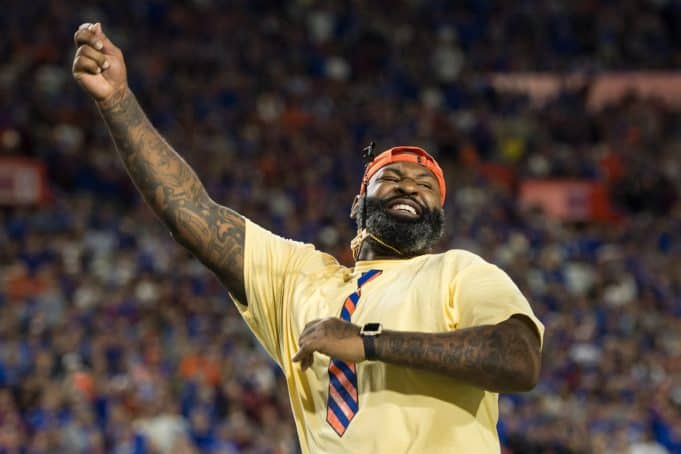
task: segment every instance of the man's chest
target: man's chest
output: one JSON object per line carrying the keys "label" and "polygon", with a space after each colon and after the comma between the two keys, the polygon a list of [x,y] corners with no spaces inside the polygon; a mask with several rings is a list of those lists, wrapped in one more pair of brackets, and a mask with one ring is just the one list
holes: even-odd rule
{"label": "man's chest", "polygon": [[[340,317],[358,325],[370,322],[381,322],[385,329],[433,332],[446,330],[446,324],[443,314],[449,296],[446,284],[439,279],[428,275],[403,273],[377,268],[356,275],[350,280],[324,279],[306,284],[294,293],[291,306],[291,314],[292,328],[295,334],[299,334],[307,323],[316,319],[328,317]],[[370,279],[362,279],[370,272],[374,273]]]}

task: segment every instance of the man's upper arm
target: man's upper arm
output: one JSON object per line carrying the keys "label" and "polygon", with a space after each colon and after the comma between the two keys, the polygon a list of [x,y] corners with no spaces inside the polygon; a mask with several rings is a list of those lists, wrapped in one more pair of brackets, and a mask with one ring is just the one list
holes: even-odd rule
{"label": "man's upper arm", "polygon": [[209,200],[204,202],[188,203],[177,209],[176,216],[176,229],[172,232],[177,241],[187,248],[204,264],[213,271],[230,292],[243,304],[247,304],[244,286],[244,258],[245,236],[245,219],[235,211]]}
{"label": "man's upper arm", "polygon": [[528,390],[535,386],[539,377],[541,366],[541,348],[543,339],[544,327],[534,314],[528,301],[508,275],[497,266],[485,262],[468,267],[455,280],[454,307],[460,328],[469,328],[493,325],[496,338],[502,339],[498,352],[503,351],[504,362],[521,377],[524,384],[519,389]]}
{"label": "man's upper arm", "polygon": [[535,316],[529,303],[522,293],[507,274],[497,266],[485,262],[469,266],[454,280],[454,295],[452,308],[455,312],[459,327],[463,328],[484,325],[494,325],[508,320],[512,317],[526,319],[526,323],[533,325],[534,330],[540,341],[540,345],[543,338],[544,326]]}

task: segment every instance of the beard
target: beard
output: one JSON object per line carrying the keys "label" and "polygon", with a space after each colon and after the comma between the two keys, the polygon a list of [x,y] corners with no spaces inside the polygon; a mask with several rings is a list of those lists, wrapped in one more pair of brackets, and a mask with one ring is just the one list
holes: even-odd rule
{"label": "beard", "polygon": [[[360,197],[356,221],[359,228],[366,228],[368,232],[376,236],[382,241],[399,250],[404,256],[411,257],[427,253],[442,236],[444,223],[444,210],[440,208],[429,210],[423,206],[421,216],[415,220],[396,216],[388,211],[387,206],[392,199],[383,200],[373,197]],[[387,249],[370,237],[364,241],[370,241],[373,247],[382,251]]]}

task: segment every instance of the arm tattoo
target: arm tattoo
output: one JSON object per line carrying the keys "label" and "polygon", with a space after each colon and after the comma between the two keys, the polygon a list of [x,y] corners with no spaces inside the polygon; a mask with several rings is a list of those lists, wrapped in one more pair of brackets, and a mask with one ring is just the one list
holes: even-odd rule
{"label": "arm tattoo", "polygon": [[241,302],[246,303],[243,279],[244,219],[237,213],[212,201],[196,174],[181,156],[177,154],[152,125],[130,90],[126,89],[99,104],[100,111],[106,122],[119,154],[130,176],[145,200],[170,230],[176,240],[188,249],[203,263],[210,268]]}
{"label": "arm tattoo", "polygon": [[497,325],[488,325],[463,329],[445,333],[425,333],[386,331],[376,339],[376,348],[378,360],[390,363],[442,373],[461,381],[493,392],[511,392],[526,391],[534,387],[538,378],[540,362],[539,340],[535,329],[525,316],[515,316]]}

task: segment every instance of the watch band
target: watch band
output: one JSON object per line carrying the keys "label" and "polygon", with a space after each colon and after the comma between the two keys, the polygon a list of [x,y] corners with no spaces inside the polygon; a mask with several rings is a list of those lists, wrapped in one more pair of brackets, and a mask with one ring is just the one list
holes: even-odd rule
{"label": "watch band", "polygon": [[375,346],[375,336],[368,336],[364,335],[362,337],[364,348],[365,356],[366,360],[377,360],[377,354]]}

